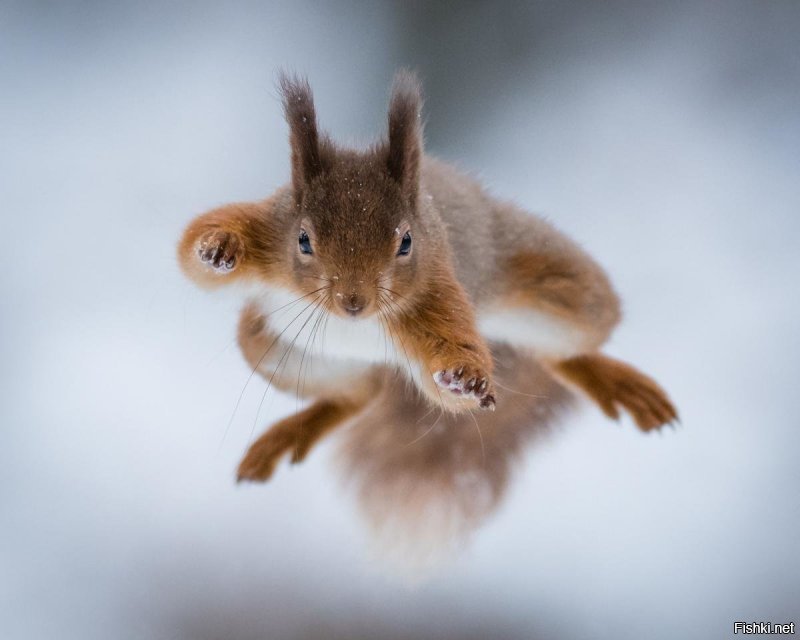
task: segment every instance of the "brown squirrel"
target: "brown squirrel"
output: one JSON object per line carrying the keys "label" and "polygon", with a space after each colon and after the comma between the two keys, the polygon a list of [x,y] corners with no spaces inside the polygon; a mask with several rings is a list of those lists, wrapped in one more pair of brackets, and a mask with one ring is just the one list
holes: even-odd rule
{"label": "brown squirrel", "polygon": [[[564,385],[583,391],[614,420],[624,408],[644,432],[677,420],[677,413],[662,389],[650,377],[598,351],[620,319],[619,301],[605,273],[586,253],[547,222],[487,194],[475,181],[423,153],[420,84],[412,72],[400,71],[394,79],[388,114],[388,137],[364,152],[342,149],[318,130],[311,89],[305,80],[283,75],[280,82],[290,134],[292,181],[261,202],[231,204],[205,213],[189,224],[178,246],[180,264],[190,279],[207,288],[246,282],[250,295],[239,322],[238,341],[247,362],[277,388],[315,399],[306,409],[277,423],[254,443],[239,466],[239,480],[267,480],[284,454],[299,462],[322,436],[375,404],[387,388],[408,395],[402,402],[443,409],[452,414],[499,408],[514,392],[496,384],[492,352],[487,344],[507,345]],[[400,378],[417,389],[406,389]],[[491,422],[501,421],[500,410]]]}

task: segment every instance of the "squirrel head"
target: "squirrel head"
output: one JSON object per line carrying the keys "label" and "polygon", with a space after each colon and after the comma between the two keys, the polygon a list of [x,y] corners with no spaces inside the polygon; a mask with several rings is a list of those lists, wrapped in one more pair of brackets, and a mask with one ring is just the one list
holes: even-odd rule
{"label": "squirrel head", "polygon": [[286,118],[289,125],[292,167],[292,193],[294,208],[286,249],[290,257],[295,285],[302,289],[328,287],[329,311],[345,317],[366,317],[379,312],[388,313],[410,295],[418,276],[418,268],[426,247],[426,224],[419,212],[420,168],[423,150],[420,114],[422,100],[419,83],[412,73],[401,70],[394,79],[388,115],[388,137],[364,152],[340,149],[318,129],[311,89],[305,80],[284,75],[280,81]]}

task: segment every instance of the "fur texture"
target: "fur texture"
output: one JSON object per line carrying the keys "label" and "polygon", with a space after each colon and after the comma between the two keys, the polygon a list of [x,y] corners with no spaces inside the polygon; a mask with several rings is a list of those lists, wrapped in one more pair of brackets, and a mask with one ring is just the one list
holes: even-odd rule
{"label": "fur texture", "polygon": [[496,365],[495,376],[502,402],[498,402],[497,411],[455,414],[435,409],[414,389],[405,390],[403,381],[395,377],[386,380],[376,400],[343,431],[338,450],[342,481],[357,495],[359,508],[370,527],[380,555],[393,568],[414,578],[433,567],[495,512],[505,495],[516,468],[522,461],[526,446],[548,435],[556,422],[574,399],[534,358],[500,343],[490,343]]}

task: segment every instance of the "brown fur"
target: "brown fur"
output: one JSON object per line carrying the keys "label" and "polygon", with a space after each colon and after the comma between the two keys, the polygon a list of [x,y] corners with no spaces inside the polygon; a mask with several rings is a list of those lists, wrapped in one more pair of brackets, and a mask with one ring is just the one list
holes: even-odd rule
{"label": "brown fur", "polygon": [[388,143],[386,151],[387,157],[386,163],[388,175],[400,185],[402,193],[410,207],[415,207],[418,191],[420,168],[422,157],[422,135],[420,121],[421,89],[415,76],[407,71],[401,71],[396,75],[389,107],[388,120]]}
{"label": "brown fur", "polygon": [[321,399],[297,414],[288,417],[278,422],[252,444],[239,466],[237,476],[238,480],[264,481],[270,478],[276,465],[285,454],[291,453],[291,463],[299,463],[304,459],[314,444],[330,431],[363,408],[363,404],[357,404],[339,399],[333,400]]}
{"label": "brown fur", "polygon": [[290,138],[293,184],[295,194],[301,194],[306,186],[330,167],[331,145],[327,139],[320,140],[312,94],[307,81],[283,75],[280,82],[284,98],[284,112],[290,128]]}
{"label": "brown fur", "polygon": [[[665,394],[650,378],[597,352],[620,319],[619,302],[604,271],[583,250],[548,223],[486,193],[474,180],[423,154],[420,84],[406,71],[397,77],[390,101],[387,138],[364,152],[341,149],[318,130],[313,99],[307,82],[286,76],[281,80],[292,158],[292,182],[262,202],[233,204],[213,210],[190,223],[178,247],[179,259],[186,274],[203,287],[213,287],[239,281],[278,287],[318,303],[326,315],[378,317],[394,345],[420,373],[419,396],[393,379],[403,371],[373,363],[334,379],[307,379],[302,391],[318,400],[298,416],[282,421],[254,445],[240,469],[241,478],[266,479],[280,456],[294,448],[303,452],[333,427],[359,415],[380,390],[410,414],[432,405],[466,417],[448,417],[454,424],[473,417],[463,413],[475,408],[494,409],[498,397],[492,356],[477,319],[491,312],[535,311],[577,337],[559,351],[537,336],[511,359],[524,371],[533,356],[561,380],[583,391],[613,418],[619,405],[629,411],[643,430],[653,429],[677,416]],[[285,365],[294,347],[272,331],[260,309],[247,305],[240,321],[239,342],[247,361],[280,389],[299,392],[298,377]],[[413,241],[407,256],[397,252],[407,231]],[[383,410],[372,405],[369,415],[378,420]],[[399,408],[393,415],[399,425],[405,421]],[[523,378],[518,381],[523,393],[530,392]],[[301,247],[299,239],[304,238],[310,253]],[[514,401],[505,393],[502,402]]]}
{"label": "brown fur", "polygon": [[[204,288],[214,288],[243,280],[264,278],[279,281],[286,276],[282,258],[285,231],[280,214],[286,207],[286,191],[280,191],[262,202],[229,204],[210,211],[196,218],[185,231],[178,247],[179,263],[186,275]],[[231,272],[221,273],[217,272],[199,259],[204,248],[216,247],[220,249],[223,256],[212,256],[212,258],[234,258]],[[225,243],[235,237],[235,246],[230,246]]]}
{"label": "brown fur", "polygon": [[587,341],[584,348],[589,350],[598,348],[609,336],[620,317],[618,301],[604,273],[595,269],[591,269],[570,257],[527,251],[521,251],[508,257],[502,269],[510,276],[506,279],[503,304],[513,307],[532,307],[576,325],[586,334]]}
{"label": "brown fur", "polygon": [[559,378],[583,391],[594,400],[607,416],[615,420],[619,419],[619,408],[625,409],[631,416],[642,431],[648,431],[678,420],[678,414],[665,392],[654,380],[627,364],[599,353],[579,356],[556,363],[553,371]]}

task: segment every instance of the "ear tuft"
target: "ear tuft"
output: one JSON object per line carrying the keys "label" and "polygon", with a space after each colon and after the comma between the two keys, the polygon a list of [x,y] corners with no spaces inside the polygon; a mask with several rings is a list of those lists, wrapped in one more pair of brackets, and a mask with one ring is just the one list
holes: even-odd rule
{"label": "ear tuft", "polygon": [[312,92],[307,79],[281,72],[279,80],[285,115],[290,131],[290,140],[292,164],[292,178],[295,194],[299,196],[307,185],[324,170]]}
{"label": "ear tuft", "polygon": [[389,176],[399,183],[404,193],[412,202],[418,193],[420,167],[423,150],[421,117],[422,99],[421,85],[415,73],[404,69],[396,74],[393,83],[388,116],[389,138],[387,157],[387,169]]}

